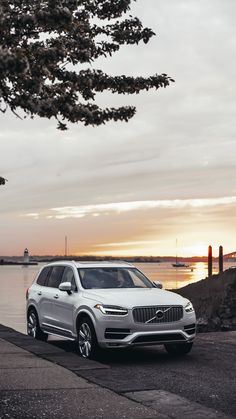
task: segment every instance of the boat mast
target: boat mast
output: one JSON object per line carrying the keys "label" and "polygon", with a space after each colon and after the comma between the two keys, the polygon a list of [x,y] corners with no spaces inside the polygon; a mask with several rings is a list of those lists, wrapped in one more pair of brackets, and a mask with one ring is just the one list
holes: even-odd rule
{"label": "boat mast", "polygon": [[177,263],[177,237],[176,239],[176,265]]}
{"label": "boat mast", "polygon": [[67,257],[67,236],[65,236],[65,257]]}

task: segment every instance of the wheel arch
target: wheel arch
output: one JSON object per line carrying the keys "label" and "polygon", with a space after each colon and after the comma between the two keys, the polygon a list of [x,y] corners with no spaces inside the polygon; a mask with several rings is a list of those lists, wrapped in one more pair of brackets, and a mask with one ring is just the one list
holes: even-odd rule
{"label": "wheel arch", "polygon": [[80,310],[79,313],[77,313],[75,324],[76,330],[77,333],[79,321],[83,318],[84,318],[88,317],[92,323],[96,334],[96,330],[95,321],[93,316],[89,311],[84,308],[85,309]]}
{"label": "wheel arch", "polygon": [[38,319],[38,321],[41,328],[41,321],[39,313],[36,307],[33,303],[30,303],[28,307],[27,308],[27,320],[28,318],[28,314],[31,309],[33,309],[35,312]]}
{"label": "wheel arch", "polygon": [[27,307],[27,317],[29,312],[32,308],[34,311],[35,311],[38,317],[39,318],[37,310],[34,304],[33,303],[29,303],[31,304]]}
{"label": "wheel arch", "polygon": [[98,340],[98,337],[96,327],[96,322],[92,311],[88,310],[88,308],[86,307],[82,307],[78,313],[77,312],[75,323],[75,332],[77,336],[77,334],[78,326],[81,319],[85,318],[83,317],[88,317],[91,322],[93,326],[95,335],[97,340]]}

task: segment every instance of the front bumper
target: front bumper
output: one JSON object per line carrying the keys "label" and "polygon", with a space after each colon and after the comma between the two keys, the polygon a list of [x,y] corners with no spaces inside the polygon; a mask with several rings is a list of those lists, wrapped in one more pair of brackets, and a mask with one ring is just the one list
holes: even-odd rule
{"label": "front bumper", "polygon": [[192,342],[196,335],[196,321],[195,312],[190,313],[185,313],[182,319],[177,322],[144,324],[142,323],[135,323],[133,319],[132,313],[130,313],[126,316],[112,316],[97,314],[95,327],[97,336],[98,344],[104,348],[112,348],[153,345],[171,343],[181,343]]}

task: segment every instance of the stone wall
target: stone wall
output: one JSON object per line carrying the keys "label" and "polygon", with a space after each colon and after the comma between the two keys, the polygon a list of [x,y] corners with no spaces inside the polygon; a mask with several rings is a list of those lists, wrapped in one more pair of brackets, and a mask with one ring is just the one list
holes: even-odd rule
{"label": "stone wall", "polygon": [[196,313],[198,325],[198,331],[203,332],[207,331],[228,330],[236,330],[236,269],[229,269],[218,275],[213,275],[213,276],[179,289],[176,292],[187,298],[193,303]]}

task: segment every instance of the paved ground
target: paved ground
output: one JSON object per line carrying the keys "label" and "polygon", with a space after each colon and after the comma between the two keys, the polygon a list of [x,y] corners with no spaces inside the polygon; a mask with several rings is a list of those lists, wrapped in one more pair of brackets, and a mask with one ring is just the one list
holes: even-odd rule
{"label": "paved ground", "polygon": [[221,419],[236,416],[235,388],[236,380],[235,368],[236,362],[236,332],[200,334],[190,355],[182,359],[171,358],[161,347],[138,348],[132,351],[101,351],[99,362],[84,360],[75,353],[75,347],[73,343],[62,341],[40,342],[0,325],[0,418],[61,418],[163,418],[183,419],[188,417],[203,419]]}

